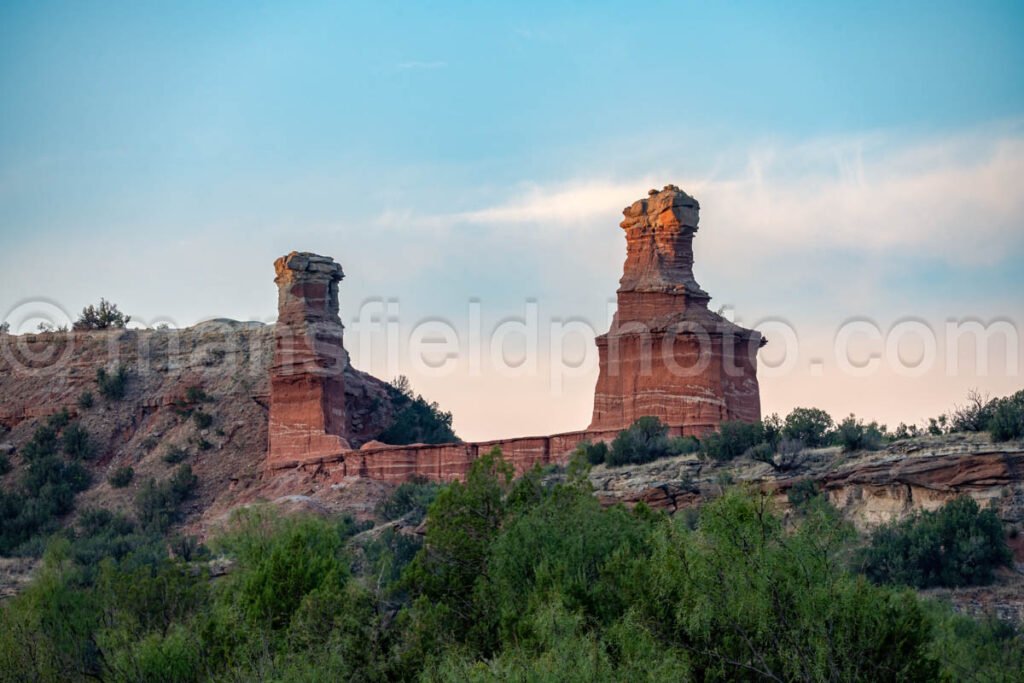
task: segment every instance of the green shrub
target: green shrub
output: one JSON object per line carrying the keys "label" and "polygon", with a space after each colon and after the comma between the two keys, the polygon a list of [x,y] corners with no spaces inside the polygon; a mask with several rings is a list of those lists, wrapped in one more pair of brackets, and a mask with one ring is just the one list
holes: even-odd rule
{"label": "green shrub", "polygon": [[717,461],[728,461],[740,456],[763,441],[763,425],[759,422],[726,421],[720,424],[718,431],[707,434],[701,444],[701,450],[705,456]]}
{"label": "green shrub", "polygon": [[596,465],[603,464],[608,460],[609,448],[607,443],[599,440],[596,444],[589,441],[583,441],[577,447],[577,452],[591,465]]}
{"label": "green shrub", "polygon": [[1024,437],[1024,389],[1011,396],[994,400],[995,406],[988,424],[987,428],[994,441],[1000,442]]}
{"label": "green shrub", "polygon": [[668,438],[668,452],[672,455],[684,455],[698,452],[700,449],[700,444],[699,440],[692,436],[677,436]]}
{"label": "green shrub", "polygon": [[76,460],[90,460],[96,455],[96,447],[87,430],[76,422],[67,426],[61,434],[62,451],[69,457]]}
{"label": "green shrub", "polygon": [[12,469],[12,465],[8,456],[6,453],[0,453],[0,476],[3,476],[9,473]]}
{"label": "green shrub", "polygon": [[134,477],[134,469],[129,466],[124,466],[118,468],[113,471],[108,480],[112,487],[117,488],[123,488],[129,485],[132,481]]}
{"label": "green shrub", "polygon": [[78,402],[79,407],[83,410],[88,410],[94,406],[94,399],[93,394],[89,391],[83,391],[79,397]]}
{"label": "green shrub", "polygon": [[875,422],[866,424],[851,414],[838,425],[833,435],[834,443],[842,447],[844,452],[850,452],[860,450],[878,450],[884,443],[884,429]]}
{"label": "green shrub", "polygon": [[410,481],[401,483],[395,490],[380,506],[379,512],[384,519],[391,521],[406,517],[414,524],[418,524],[425,516],[428,508],[441,489],[442,485],[423,478],[416,478]]}
{"label": "green shrub", "polygon": [[969,585],[982,585],[991,582],[994,568],[1010,563],[1012,557],[1004,535],[1002,524],[991,509],[982,510],[972,498],[962,497],[951,501],[938,510],[920,512],[901,521],[882,526],[873,533],[870,544],[862,553],[861,566],[866,576],[877,583],[905,584],[921,588],[936,586],[954,587]]}
{"label": "green shrub", "polygon": [[202,430],[210,427],[214,420],[212,415],[201,410],[196,409],[192,414],[192,417],[198,429]]}
{"label": "green shrub", "polygon": [[188,403],[196,404],[213,401],[211,397],[207,394],[203,388],[197,385],[192,385],[187,387],[185,393],[185,399]]}
{"label": "green shrub", "polygon": [[391,444],[425,443],[432,444],[458,442],[458,438],[452,430],[452,413],[441,410],[436,402],[429,402],[420,395],[414,395],[407,378],[401,375],[388,387],[394,415],[392,423],[378,437],[381,441]]}
{"label": "green shrub", "polygon": [[781,432],[787,438],[802,441],[809,449],[827,445],[830,432],[833,426],[833,421],[827,412],[814,408],[795,408],[785,419]]}
{"label": "green shrub", "polygon": [[627,429],[620,431],[612,443],[606,459],[608,465],[614,467],[629,464],[642,464],[669,455],[668,426],[663,424],[658,418],[651,416],[643,416],[638,419]]}
{"label": "green shrub", "polygon": [[114,328],[124,328],[131,321],[131,316],[124,315],[115,304],[101,298],[99,305],[89,305],[84,308],[79,318],[73,325],[75,330],[100,330]]}
{"label": "green shrub", "polygon": [[995,402],[982,395],[976,390],[971,390],[968,394],[968,399],[966,404],[962,406],[956,406],[949,418],[950,430],[954,432],[980,432],[986,430],[993,416],[996,406]]}
{"label": "green shrub", "polygon": [[170,478],[159,483],[152,479],[148,480],[136,497],[136,511],[139,522],[145,530],[153,532],[164,532],[178,518],[179,506],[191,496],[198,482],[189,465],[185,464],[180,466]]}
{"label": "green shrub", "polygon": [[103,397],[109,401],[118,401],[124,398],[127,389],[128,373],[127,369],[122,365],[118,365],[112,372],[108,372],[106,368],[97,368],[96,377],[99,392]]}
{"label": "green shrub", "polygon": [[171,444],[166,449],[162,459],[166,464],[177,464],[185,460],[189,455],[188,451],[177,445]]}
{"label": "green shrub", "polygon": [[71,417],[68,409],[64,406],[59,412],[55,413],[48,418],[47,423],[51,428],[59,432],[61,430],[70,422]]}
{"label": "green shrub", "polygon": [[790,505],[797,510],[801,510],[805,509],[809,502],[817,497],[820,493],[818,486],[814,480],[805,478],[798,481],[791,487],[787,493],[787,499]]}

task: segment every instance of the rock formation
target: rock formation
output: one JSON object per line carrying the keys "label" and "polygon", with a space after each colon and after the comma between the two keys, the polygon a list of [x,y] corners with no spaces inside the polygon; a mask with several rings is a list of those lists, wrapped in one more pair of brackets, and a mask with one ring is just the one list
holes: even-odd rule
{"label": "rock formation", "polygon": [[343,277],[342,267],[330,258],[308,253],[291,252],[275,261],[279,316],[275,331],[275,348],[271,374],[269,429],[269,457],[270,461],[330,455],[350,448],[345,438],[347,422],[344,374],[349,362],[343,343],[343,327],[338,314],[338,284]]}
{"label": "rock formation", "polygon": [[618,309],[608,333],[597,338],[600,372],[595,392],[591,430],[623,429],[642,416],[651,415],[694,435],[715,429],[722,420],[760,420],[759,388],[756,377],[756,352],[766,342],[759,333],[736,325],[707,309],[710,297],[694,279],[692,241],[698,229],[699,207],[697,200],[670,184],[661,191],[651,190],[648,197],[637,201],[625,209],[621,227],[626,231],[627,255],[617,295]]}

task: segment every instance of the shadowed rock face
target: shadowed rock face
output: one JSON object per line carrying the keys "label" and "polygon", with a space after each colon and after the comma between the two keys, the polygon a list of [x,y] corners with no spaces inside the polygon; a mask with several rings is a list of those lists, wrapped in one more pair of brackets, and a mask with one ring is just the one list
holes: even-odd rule
{"label": "shadowed rock face", "polygon": [[600,365],[591,430],[622,429],[646,414],[697,435],[712,430],[723,420],[756,420],[760,418],[759,388],[756,377],[756,352],[765,342],[758,332],[740,327],[707,309],[710,297],[694,279],[692,242],[699,223],[699,202],[671,184],[624,209],[621,226],[626,233],[627,255],[617,295],[618,309],[609,332],[597,338]]}
{"label": "shadowed rock face", "polygon": [[269,416],[269,460],[332,454],[347,449],[349,445],[345,438],[347,423],[344,376],[349,360],[343,345],[343,327],[338,314],[338,284],[343,277],[342,267],[330,258],[308,253],[293,252],[275,261],[276,283],[279,289],[279,315],[275,333],[275,349],[271,375],[271,396]]}

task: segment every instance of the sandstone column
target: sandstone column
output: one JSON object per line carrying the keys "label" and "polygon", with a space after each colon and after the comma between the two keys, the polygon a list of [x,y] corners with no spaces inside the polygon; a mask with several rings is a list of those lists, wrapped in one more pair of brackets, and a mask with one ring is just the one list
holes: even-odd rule
{"label": "sandstone column", "polygon": [[275,353],[271,373],[271,391],[269,417],[269,459],[271,463],[314,458],[338,453],[350,447],[345,439],[346,417],[344,372],[348,364],[348,357],[343,345],[343,327],[338,314],[338,284],[343,277],[342,267],[331,258],[308,253],[293,252],[275,261],[279,314],[275,332]]}
{"label": "sandstone column", "polygon": [[694,279],[692,242],[699,223],[699,202],[671,184],[661,191],[651,190],[648,197],[626,207],[621,227],[626,231],[627,255],[617,295],[618,309],[609,332],[597,338],[600,365],[591,430],[623,429],[641,416],[652,415],[693,435],[714,429],[722,420],[760,420],[759,388],[756,377],[756,352],[766,342],[758,332],[737,326],[707,309],[710,297]]}

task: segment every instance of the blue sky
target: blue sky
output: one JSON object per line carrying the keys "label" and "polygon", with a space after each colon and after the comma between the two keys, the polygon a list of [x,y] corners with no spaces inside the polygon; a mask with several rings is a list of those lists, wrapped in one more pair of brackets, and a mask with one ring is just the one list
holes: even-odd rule
{"label": "blue sky", "polygon": [[[1024,337],[1024,204],[1018,172],[1024,170],[1024,7],[1019,3],[637,3],[9,2],[0,5],[0,304],[4,312],[33,297],[54,300],[70,312],[104,295],[145,321],[168,319],[182,325],[212,317],[274,319],[273,258],[295,248],[334,255],[346,269],[341,315],[351,327],[362,302],[373,297],[397,298],[404,330],[425,317],[449,319],[461,332],[469,298],[481,299],[486,328],[523,313],[525,300],[537,300],[541,319],[581,317],[601,332],[624,255],[617,211],[652,187],[676,182],[703,201],[696,274],[706,289],[747,323],[780,316],[810,340],[854,316],[876,317],[883,328],[909,316],[939,323],[949,318],[1009,319]],[[593,375],[582,375],[553,396],[544,378],[430,376],[402,367],[422,390],[454,410],[462,434],[478,437],[576,428],[587,420]],[[827,366],[824,379],[804,371],[762,383],[767,411],[811,403],[893,421],[917,420],[953,404],[972,385],[1000,394],[1022,384],[1018,375],[858,379],[835,377]],[[366,352],[351,342],[357,365]]]}

